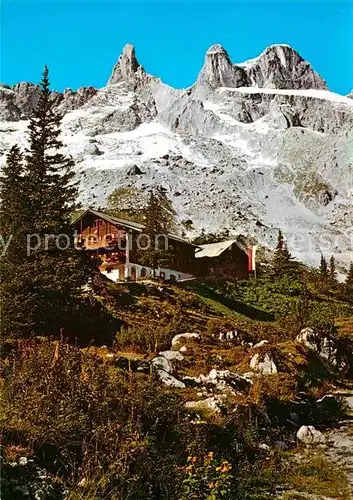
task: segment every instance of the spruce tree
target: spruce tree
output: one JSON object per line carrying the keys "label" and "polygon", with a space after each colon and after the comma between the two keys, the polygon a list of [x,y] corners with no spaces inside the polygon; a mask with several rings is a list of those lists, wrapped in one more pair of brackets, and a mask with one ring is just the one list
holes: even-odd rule
{"label": "spruce tree", "polygon": [[59,138],[61,131],[60,127],[62,116],[55,110],[50,89],[48,68],[45,67],[40,85],[41,92],[36,111],[29,125],[29,149],[26,156],[26,175],[29,187],[30,200],[28,223],[28,229],[38,234],[70,234],[71,213],[75,210],[78,192],[77,183],[74,182],[74,163],[72,158],[64,156],[61,152],[63,144]]}
{"label": "spruce tree", "polygon": [[153,191],[151,191],[147,205],[144,212],[144,227],[145,241],[140,242],[142,247],[149,241],[148,248],[141,248],[138,252],[139,260],[145,265],[151,267],[154,275],[157,268],[170,266],[173,259],[173,248],[169,238],[168,233],[172,224],[173,216],[170,207],[170,203],[166,196],[165,192],[162,188],[158,187]]}
{"label": "spruce tree", "polygon": [[23,155],[18,145],[14,145],[10,150],[8,154],[6,163],[2,170],[2,175],[0,189],[0,229],[3,239],[11,237],[12,240],[17,235],[23,224],[21,216],[22,206],[24,202],[25,190],[23,174],[24,169],[23,164]]}
{"label": "spruce tree", "polygon": [[291,275],[295,274],[296,268],[295,262],[293,262],[293,258],[289,251],[286,243],[284,240],[283,234],[281,230],[279,230],[276,248],[274,253],[273,264],[272,262],[273,275],[280,277],[286,275]]}
{"label": "spruce tree", "polygon": [[336,267],[335,259],[333,255],[332,255],[330,259],[329,272],[330,281],[334,284],[335,283],[337,278]]}
{"label": "spruce tree", "polygon": [[[7,319],[5,335],[26,335],[31,332],[53,334],[64,328],[70,327],[70,316],[77,306],[76,299],[81,295],[82,287],[93,273],[93,267],[86,253],[77,251],[73,247],[73,240],[70,224],[71,214],[74,209],[77,195],[77,186],[74,180],[73,161],[61,153],[62,143],[59,138],[61,117],[54,108],[54,104],[50,97],[48,69],[45,68],[40,86],[41,92],[37,108],[29,125],[29,144],[23,168],[19,175],[21,184],[25,189],[21,201],[21,206],[17,205],[12,216],[21,222],[21,229],[31,243],[32,248],[22,246],[20,259],[14,252],[9,253],[10,266],[17,268],[14,276],[16,287],[6,306]],[[4,221],[10,215],[10,209],[3,204]],[[20,307],[23,302],[27,307]],[[6,178],[7,186],[10,179]],[[17,321],[11,321],[14,316]]]}
{"label": "spruce tree", "polygon": [[6,163],[2,170],[2,175],[0,187],[0,231],[2,247],[0,251],[0,300],[1,322],[1,339],[6,339],[10,334],[20,329],[30,316],[32,308],[32,295],[30,291],[26,292],[23,286],[23,277],[26,264],[26,231],[22,214],[26,204],[26,185],[24,175],[23,155],[19,148],[16,144],[9,150]]}
{"label": "spruce tree", "polygon": [[350,263],[349,271],[348,271],[344,285],[345,286],[345,290],[349,298],[350,296],[350,299],[353,295],[353,262]]}
{"label": "spruce tree", "polygon": [[319,271],[321,279],[325,280],[326,279],[329,277],[329,272],[327,262],[323,254],[321,254],[320,264]]}

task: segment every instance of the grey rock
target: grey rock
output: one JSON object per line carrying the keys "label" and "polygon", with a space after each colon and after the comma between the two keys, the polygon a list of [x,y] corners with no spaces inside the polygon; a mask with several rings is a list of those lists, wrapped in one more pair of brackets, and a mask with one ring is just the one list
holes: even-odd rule
{"label": "grey rock", "polygon": [[183,333],[175,336],[172,340],[172,346],[174,346],[183,340],[192,339],[198,340],[201,338],[200,334],[196,333]]}
{"label": "grey rock", "polygon": [[[352,99],[326,91],[325,83],[302,57],[287,45],[270,46],[258,58],[234,65],[223,47],[214,46],[208,51],[203,68],[195,84],[187,89],[174,89],[142,70],[132,46],[125,49],[113,72],[109,86],[98,90],[91,88],[52,93],[51,98],[58,110],[64,114],[63,123],[65,154],[71,154],[79,165],[77,172],[81,180],[79,201],[86,206],[93,204],[104,206],[107,197],[114,188],[129,186],[147,190],[160,182],[167,187],[169,193],[183,193],[172,198],[177,213],[192,220],[194,233],[204,228],[206,232],[214,232],[226,227],[232,235],[247,234],[265,247],[272,248],[275,244],[278,227],[287,235],[289,249],[311,266],[318,266],[323,233],[329,254],[335,254],[338,267],[342,269],[349,264],[350,259],[353,212],[351,201],[351,159],[347,153],[352,149],[353,111]],[[15,141],[25,148],[26,140],[22,119],[31,115],[38,99],[38,86],[24,82],[14,89],[4,86],[0,88],[0,163],[4,164],[6,152]],[[82,153],[85,144],[94,137],[98,138],[104,155],[100,161],[93,161],[90,153]],[[133,163],[146,173],[143,177],[121,175]],[[297,245],[297,237],[303,242]]]}
{"label": "grey rock", "polygon": [[0,122],[11,121],[18,121],[21,117],[21,113],[20,109],[16,106],[15,101],[16,96],[14,91],[10,89],[5,86],[0,86]]}
{"label": "grey rock", "polygon": [[156,372],[159,378],[165,385],[176,388],[185,388],[185,384],[182,382],[178,380],[169,373],[162,369],[157,369]]}
{"label": "grey rock", "polygon": [[212,396],[203,400],[195,401],[189,401],[185,403],[186,408],[189,408],[197,411],[198,409],[199,411],[206,410],[210,410],[216,414],[221,412],[220,403],[220,402],[219,398]]}
{"label": "grey rock", "polygon": [[263,340],[259,342],[252,347],[254,348],[258,348],[262,347],[270,342],[267,340]]}
{"label": "grey rock", "polygon": [[327,366],[338,372],[342,375],[346,375],[350,368],[350,353],[345,350],[344,346],[341,345],[337,339],[319,335],[311,328],[304,328],[296,337],[297,342],[304,344],[307,348],[316,352],[316,353]]}
{"label": "grey rock", "polygon": [[21,113],[21,117],[26,119],[31,117],[33,115],[33,111],[36,109],[41,92],[39,86],[28,82],[21,82],[13,87],[15,94],[15,103]]}
{"label": "grey rock", "polygon": [[172,363],[165,357],[160,355],[152,359],[151,362],[153,368],[159,371],[162,370],[166,372],[167,373],[172,373],[173,369]]}
{"label": "grey rock", "polygon": [[107,85],[112,85],[118,83],[122,81],[128,81],[138,83],[148,82],[152,77],[146,74],[143,68],[139,63],[136,57],[135,49],[132,44],[127,44],[123,49],[123,51],[114,67],[111,75],[108,81]]}
{"label": "grey rock", "polygon": [[277,374],[278,372],[277,367],[270,355],[266,353],[263,357],[258,353],[251,358],[250,363],[250,368],[255,371],[259,372],[264,375],[270,375]]}
{"label": "grey rock", "polygon": [[80,87],[77,91],[73,91],[70,89],[66,89],[63,94],[58,108],[61,112],[66,112],[80,108],[88,102],[97,94],[98,90],[91,86],[89,87]]}
{"label": "grey rock", "polygon": [[92,143],[88,143],[85,147],[84,149],[84,153],[88,155],[97,156],[102,155],[103,153],[98,147],[96,144]]}
{"label": "grey rock", "polygon": [[220,87],[236,87],[247,86],[250,84],[246,72],[243,68],[233,65],[226,50],[220,45],[220,44],[216,44],[209,48],[206,54],[204,65],[200,73],[197,81],[197,85],[202,86],[206,85],[213,89]]}
{"label": "grey rock", "polygon": [[178,351],[175,351],[169,350],[167,351],[163,351],[159,353],[159,355],[164,357],[170,361],[182,361],[184,358],[182,354]]}
{"label": "grey rock", "polygon": [[325,438],[323,434],[312,426],[308,426],[302,425],[304,426],[301,426],[297,433],[297,439],[302,442],[306,444],[320,444],[325,442]]}
{"label": "grey rock", "polygon": [[131,176],[136,175],[141,175],[144,173],[141,170],[137,165],[134,165],[130,167],[127,172],[127,175]]}
{"label": "grey rock", "polygon": [[325,81],[312,69],[311,65],[300,56],[299,53],[289,46],[280,44],[268,47],[259,57],[244,64],[249,79],[254,86],[271,88],[286,89],[327,89]]}

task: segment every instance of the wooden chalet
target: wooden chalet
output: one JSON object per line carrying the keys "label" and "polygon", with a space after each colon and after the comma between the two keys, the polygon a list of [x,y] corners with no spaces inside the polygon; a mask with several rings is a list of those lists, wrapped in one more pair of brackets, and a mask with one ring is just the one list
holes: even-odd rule
{"label": "wooden chalet", "polygon": [[[146,278],[152,274],[152,269],[139,262],[138,249],[139,236],[143,235],[144,225],[118,218],[96,210],[88,209],[72,222],[72,228],[74,232],[76,247],[83,248],[89,252],[100,257],[101,261],[99,268],[102,273],[114,281],[129,279],[134,280]],[[165,239],[162,243],[172,247],[170,268],[160,268],[155,271],[155,275],[161,279],[177,281],[193,277],[192,273],[195,262],[195,252],[196,246],[175,235],[169,234],[159,236]]]}
{"label": "wooden chalet", "polygon": [[238,279],[240,280],[249,278],[249,262],[248,249],[242,244],[237,239],[215,243],[200,245],[195,254],[195,258],[197,262],[196,270],[198,270],[197,274],[204,276],[212,276],[225,279],[233,280]]}

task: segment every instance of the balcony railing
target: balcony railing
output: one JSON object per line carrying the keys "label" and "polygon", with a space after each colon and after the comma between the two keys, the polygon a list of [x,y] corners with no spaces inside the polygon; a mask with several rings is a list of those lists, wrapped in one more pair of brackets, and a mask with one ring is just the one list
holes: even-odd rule
{"label": "balcony railing", "polygon": [[112,250],[117,247],[120,251],[124,251],[126,246],[126,239],[114,239],[103,237],[100,238],[91,236],[86,238],[79,237],[75,238],[75,245],[79,248],[84,248],[90,250],[95,250],[100,248],[104,248],[108,250]]}

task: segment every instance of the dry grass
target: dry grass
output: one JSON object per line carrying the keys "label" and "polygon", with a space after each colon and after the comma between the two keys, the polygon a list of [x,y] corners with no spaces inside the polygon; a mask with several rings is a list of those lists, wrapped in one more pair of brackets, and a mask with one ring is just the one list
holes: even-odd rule
{"label": "dry grass", "polygon": [[321,495],[339,500],[349,500],[353,498],[345,472],[340,468],[326,458],[322,452],[306,451],[304,455],[296,456],[295,460],[291,459],[288,464],[288,470],[285,472],[287,477],[286,482],[291,488],[300,492],[304,492],[317,495]]}
{"label": "dry grass", "polygon": [[353,337],[353,317],[342,317],[337,320],[336,323],[339,329],[339,331],[341,335],[345,335]]}

